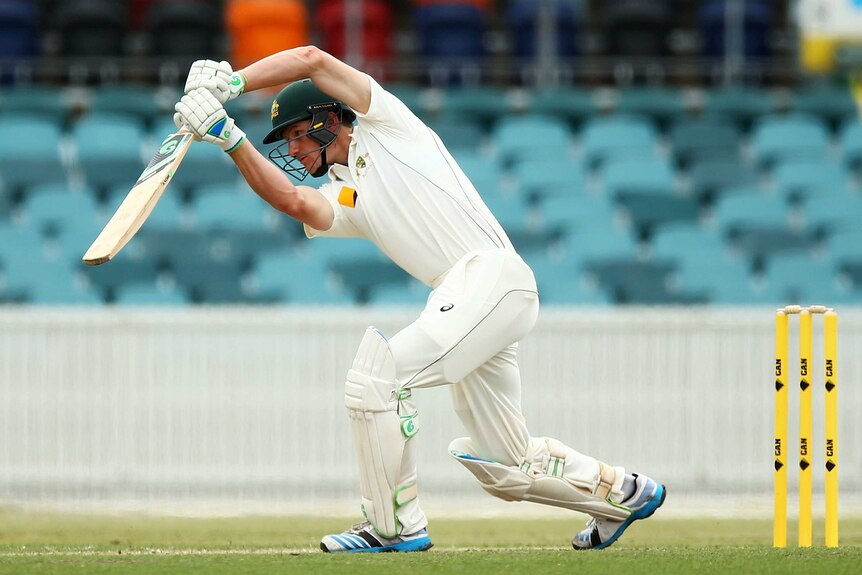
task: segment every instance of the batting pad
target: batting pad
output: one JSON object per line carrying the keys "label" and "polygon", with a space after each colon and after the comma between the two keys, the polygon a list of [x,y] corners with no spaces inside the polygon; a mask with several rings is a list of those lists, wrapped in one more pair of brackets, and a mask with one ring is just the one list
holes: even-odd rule
{"label": "batting pad", "polygon": [[598,517],[624,521],[632,513],[629,509],[614,502],[610,495],[619,493],[625,469],[612,467],[586,456],[580,455],[557,440],[545,438],[532,438],[530,452],[520,467],[511,467],[478,456],[469,438],[458,438],[449,445],[450,454],[468,469],[479,481],[482,487],[491,494],[506,501],[528,501],[570,509]]}
{"label": "batting pad", "polygon": [[345,403],[348,409],[359,465],[363,513],[381,536],[391,538],[401,534],[403,526],[397,516],[397,510],[417,498],[415,463],[407,443],[416,432],[415,419],[416,413],[408,390],[399,390],[396,379],[396,366],[387,341],[374,327],[367,329],[348,375],[345,387]]}

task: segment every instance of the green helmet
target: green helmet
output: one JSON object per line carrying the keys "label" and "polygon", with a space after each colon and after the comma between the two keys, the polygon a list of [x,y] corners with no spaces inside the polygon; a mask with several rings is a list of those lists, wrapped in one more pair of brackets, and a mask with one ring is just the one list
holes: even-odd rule
{"label": "green helmet", "polygon": [[348,122],[353,122],[356,117],[354,112],[345,104],[325,94],[316,87],[309,78],[291,83],[280,91],[273,102],[271,110],[272,129],[263,140],[263,144],[270,144],[280,139],[281,132],[288,126],[301,120],[314,119],[315,114],[323,112],[328,114],[329,111],[341,111],[342,119]]}

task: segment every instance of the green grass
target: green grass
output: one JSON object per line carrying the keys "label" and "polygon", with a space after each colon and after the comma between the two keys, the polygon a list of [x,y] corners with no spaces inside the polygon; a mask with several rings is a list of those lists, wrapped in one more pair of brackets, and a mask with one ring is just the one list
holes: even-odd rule
{"label": "green grass", "polygon": [[[407,571],[410,575],[441,574],[544,575],[558,573],[585,575],[594,573],[665,574],[689,574],[694,573],[857,574],[862,564],[862,519],[842,519],[841,532],[842,548],[771,549],[771,523],[766,520],[694,519],[666,519],[657,517],[634,525],[615,546],[599,552],[574,552],[567,541],[583,524],[581,520],[543,519],[515,520],[489,519],[473,520],[435,519],[431,528],[435,547],[429,553],[362,555],[326,555],[316,550],[321,534],[342,530],[351,521],[337,518],[261,517],[196,519],[143,516],[96,516],[32,513],[0,509],[0,575],[13,574],[193,574],[332,574]],[[822,532],[815,530],[816,541],[822,540]],[[791,529],[789,540],[796,538]]]}

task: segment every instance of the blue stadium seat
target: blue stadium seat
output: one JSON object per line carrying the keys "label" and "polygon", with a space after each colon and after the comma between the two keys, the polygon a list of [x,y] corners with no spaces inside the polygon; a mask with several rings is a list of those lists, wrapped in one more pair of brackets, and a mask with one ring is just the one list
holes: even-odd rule
{"label": "blue stadium seat", "polygon": [[597,166],[610,159],[626,157],[633,157],[650,158],[655,157],[656,135],[654,127],[645,119],[627,116],[597,117],[587,121],[584,125],[581,135],[586,161],[589,166]]}
{"label": "blue stadium seat", "polygon": [[673,122],[681,118],[686,112],[686,106],[681,91],[667,88],[650,87],[652,88],[631,88],[620,91],[616,106],[616,112],[621,114],[647,117],[661,129],[665,129]]}
{"label": "blue stadium seat", "polygon": [[798,203],[807,198],[827,197],[833,195],[844,193],[849,182],[848,175],[842,165],[828,162],[808,160],[787,161],[775,167],[774,172],[776,187],[779,193],[792,203]]}
{"label": "blue stadium seat", "polygon": [[791,115],[789,116],[767,116],[759,120],[753,128],[752,137],[752,147],[754,158],[759,166],[768,168],[777,163],[794,159],[824,160],[828,153],[829,138],[828,133],[822,122],[810,116]]}
{"label": "blue stadium seat", "polygon": [[840,144],[843,156],[843,160],[848,167],[859,173],[862,169],[862,122],[855,119],[845,122],[840,133]]}
{"label": "blue stadium seat", "polygon": [[594,94],[590,91],[572,86],[556,87],[539,86],[529,92],[528,98],[527,109],[532,113],[545,116],[562,118],[574,127],[578,127],[586,120],[598,114],[598,103]]}
{"label": "blue stadium seat", "polygon": [[784,301],[805,302],[836,304],[847,301],[847,291],[841,288],[836,267],[831,260],[813,257],[809,254],[778,254],[771,258],[767,264],[765,272],[766,282],[783,297]]}
{"label": "blue stadium seat", "polygon": [[40,38],[38,9],[32,0],[4,0],[0,5],[0,59],[5,61],[12,60],[24,60],[38,54],[40,46]]}
{"label": "blue stadium seat", "polygon": [[133,118],[126,116],[102,114],[91,114],[78,121],[72,129],[72,136],[76,151],[78,164],[87,183],[95,188],[106,188],[124,184],[130,187],[136,182],[145,166],[141,154],[141,146],[143,139],[143,133],[137,121]]}
{"label": "blue stadium seat", "polygon": [[712,204],[728,192],[755,184],[757,180],[757,176],[754,170],[740,159],[729,157],[725,158],[706,158],[695,162],[689,169],[689,176],[691,193],[706,204]]}
{"label": "blue stadium seat", "polygon": [[[512,56],[525,63],[535,58],[540,51],[540,5],[533,0],[515,0],[509,4],[506,14],[506,26],[513,44]],[[582,0],[561,0],[551,4],[552,13],[551,17],[555,26],[556,44],[553,48],[557,57],[565,59],[573,57],[580,51],[578,45],[579,33],[586,6]]]}
{"label": "blue stadium seat", "polygon": [[198,228],[204,230],[251,230],[270,229],[274,227],[274,213],[266,203],[252,193],[248,193],[231,184],[218,184],[204,188],[198,188],[191,206],[194,221]]}
{"label": "blue stadium seat", "polygon": [[134,307],[141,306],[182,306],[191,303],[187,293],[181,289],[162,287],[152,283],[129,283],[117,287],[113,303],[122,306]]}
{"label": "blue stadium seat", "polygon": [[290,250],[286,250],[262,255],[255,264],[252,274],[259,292],[278,295],[282,301],[292,304],[346,305],[353,303],[352,296],[339,284],[328,268],[325,261],[317,257],[302,256]]}
{"label": "blue stadium seat", "polygon": [[578,162],[562,162],[549,158],[531,158],[519,162],[514,166],[513,173],[518,194],[531,202],[540,202],[546,198],[556,196],[573,197],[586,193],[587,183],[587,175],[584,166]]}
{"label": "blue stadium seat", "polygon": [[556,158],[565,162],[569,158],[572,139],[568,126],[556,118],[533,115],[526,116],[510,116],[500,119],[493,131],[493,140],[496,146],[499,160],[502,165],[506,166],[531,158]]}
{"label": "blue stadium seat", "polygon": [[414,8],[413,21],[420,43],[420,55],[433,83],[447,84],[464,80],[465,75],[478,74],[478,66],[485,54],[483,37],[487,27],[486,14],[477,7],[466,3],[434,4]]}
{"label": "blue stadium seat", "polygon": [[[767,0],[747,0],[738,5],[741,11],[741,47],[742,57],[759,61],[770,55],[771,49],[769,39],[775,16],[775,10]],[[703,54],[709,58],[723,58],[733,48],[725,45],[727,38],[726,25],[728,0],[708,0],[698,3],[698,20],[704,39]]]}
{"label": "blue stadium seat", "polygon": [[686,119],[678,122],[670,130],[669,139],[672,152],[679,166],[685,167],[702,160],[735,160],[740,156],[741,136],[739,130],[733,123],[716,118]]}
{"label": "blue stadium seat", "polygon": [[846,82],[839,85],[819,84],[807,86],[793,91],[792,102],[792,108],[794,112],[818,117],[833,129],[837,129],[846,118],[856,115],[858,111],[856,103]]}
{"label": "blue stadium seat", "polygon": [[93,190],[87,187],[80,189],[71,189],[64,184],[43,184],[32,189],[24,205],[26,216],[30,226],[41,233],[56,235],[65,227],[87,227],[97,234],[104,222],[99,218],[99,210]]}
{"label": "blue stadium seat", "polygon": [[16,117],[8,116],[0,116],[0,132],[4,136],[0,141],[0,172],[5,192],[18,191],[25,187],[45,183],[58,183],[66,181],[67,175],[60,156],[59,143],[61,139],[61,130],[56,123],[48,119],[26,116]]}
{"label": "blue stadium seat", "polygon": [[715,118],[731,122],[744,131],[747,131],[755,119],[776,111],[776,103],[773,95],[768,91],[758,88],[739,86],[725,88],[709,91],[706,96],[705,115],[711,118]]}
{"label": "blue stadium seat", "polygon": [[50,121],[61,127],[68,117],[72,108],[71,101],[64,91],[54,88],[34,86],[7,88],[0,95],[0,116],[16,118],[23,116],[34,116],[46,121]]}

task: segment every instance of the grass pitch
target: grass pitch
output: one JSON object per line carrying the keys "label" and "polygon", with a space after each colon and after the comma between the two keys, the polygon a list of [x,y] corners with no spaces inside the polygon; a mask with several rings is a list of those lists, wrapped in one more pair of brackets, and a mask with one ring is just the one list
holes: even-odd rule
{"label": "grass pitch", "polygon": [[[842,519],[840,549],[772,549],[770,520],[693,519],[652,519],[636,523],[615,546],[603,551],[577,552],[569,548],[568,538],[584,524],[580,519],[465,520],[435,519],[430,528],[435,547],[427,553],[356,555],[331,555],[318,552],[320,535],[340,531],[350,524],[350,519],[291,517],[257,517],[196,519],[143,516],[95,516],[31,513],[0,509],[0,574],[158,574],[185,575],[194,573],[263,575],[371,573],[397,570],[414,574],[493,574],[506,575],[622,573],[641,574],[800,574],[827,573],[833,575],[862,573],[862,519]],[[822,541],[822,534],[815,527],[815,541]],[[788,541],[795,541],[795,533],[790,532]]]}

